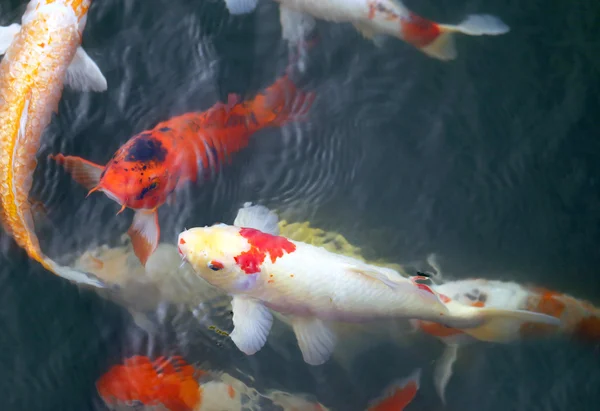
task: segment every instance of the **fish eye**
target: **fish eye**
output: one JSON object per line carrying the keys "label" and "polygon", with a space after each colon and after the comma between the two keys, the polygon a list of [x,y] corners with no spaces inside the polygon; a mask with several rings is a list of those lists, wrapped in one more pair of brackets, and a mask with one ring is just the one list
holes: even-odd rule
{"label": "fish eye", "polygon": [[208,268],[214,271],[218,271],[224,268],[224,265],[220,262],[215,260],[211,260],[208,264]]}

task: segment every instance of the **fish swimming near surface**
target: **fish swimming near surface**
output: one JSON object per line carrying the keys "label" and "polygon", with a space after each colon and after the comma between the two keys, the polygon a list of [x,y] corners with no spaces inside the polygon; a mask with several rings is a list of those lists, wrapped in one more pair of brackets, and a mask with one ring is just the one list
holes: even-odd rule
{"label": "fish swimming near surface", "polygon": [[[282,28],[282,37],[290,43],[301,44],[305,37],[315,26],[314,18],[341,23],[350,23],[365,37],[372,40],[379,45],[385,36],[392,36],[403,40],[431,57],[445,61],[455,59],[457,55],[453,34],[460,33],[471,36],[492,35],[500,35],[509,32],[509,27],[495,16],[484,14],[469,15],[464,21],[457,25],[440,24],[426,19],[412,12],[399,0],[276,0],[280,5],[280,20]],[[249,13],[256,8],[259,0],[224,0],[229,11],[233,15]]]}
{"label": "fish swimming near surface", "polygon": [[222,164],[231,160],[230,156],[246,147],[251,136],[256,132],[267,127],[281,126],[291,121],[300,119],[306,115],[315,97],[314,93],[308,93],[298,90],[288,75],[284,75],[264,91],[248,101],[241,101],[240,96],[230,95],[228,104],[218,103],[207,111],[184,114],[158,124],[152,129],[137,134],[119,148],[110,161],[104,167],[79,157],[60,154],[51,156],[70,173],[74,180],[92,192],[101,191],[121,206],[119,213],[127,207],[135,210],[133,222],[128,231],[136,255],[144,265],[157,246],[160,236],[157,209],[166,202],[174,202],[175,191],[185,184],[196,182],[199,175],[209,178]]}
{"label": "fish swimming near surface", "polygon": [[405,278],[393,269],[375,266],[354,258],[336,254],[319,247],[275,235],[277,216],[273,214],[267,218],[263,206],[246,207],[248,214],[255,210],[256,218],[245,218],[246,228],[221,224],[190,229],[180,233],[177,244],[179,252],[201,278],[231,295],[234,327],[230,337],[239,349],[247,355],[253,355],[265,345],[273,320],[271,310],[289,317],[305,362],[312,365],[320,365],[329,359],[335,347],[336,337],[328,321],[356,323],[387,319],[418,319],[437,322],[461,329],[481,340],[492,341],[504,338],[504,326],[511,323],[520,324],[524,322],[557,324],[558,320],[551,316],[526,311],[473,307],[455,302],[444,303],[436,292],[426,285]]}
{"label": "fish swimming near surface", "polygon": [[35,230],[29,193],[32,185],[33,174],[37,164],[36,156],[44,129],[51,121],[52,113],[57,112],[64,84],[81,91],[102,91],[107,89],[106,80],[97,66],[80,46],[91,0],[31,0],[22,18],[22,26],[16,23],[6,27],[0,27],[0,54],[4,54],[0,67],[0,166],[0,219],[5,230],[28,255],[48,270],[62,277],[75,282],[99,287],[103,284],[91,275],[58,264],[42,252]]}
{"label": "fish swimming near surface", "polygon": [[[475,307],[484,307],[514,310],[525,310],[544,314],[554,317],[559,321],[556,325],[525,322],[508,326],[502,342],[506,343],[564,335],[578,340],[597,343],[600,339],[600,310],[587,301],[580,300],[568,295],[533,286],[526,286],[513,282],[482,279],[463,279],[465,280],[449,281],[432,287],[445,300],[452,300]],[[416,329],[436,337],[446,344],[446,349],[438,362],[434,373],[435,385],[441,399],[445,402],[445,389],[452,374],[452,367],[457,358],[459,347],[475,342],[477,340],[460,330],[425,321],[413,320],[412,322]]]}
{"label": "fish swimming near surface", "polygon": [[[279,390],[271,390],[261,393],[235,378],[225,374],[206,372],[190,364],[180,356],[163,356],[153,360],[146,356],[137,355],[125,359],[122,364],[114,365],[96,381],[96,386],[99,396],[109,409],[123,411],[129,410],[166,411],[260,411],[266,408],[265,403],[271,403],[284,411],[328,411],[327,407],[305,394],[295,394]],[[367,411],[401,411],[413,401],[419,389],[421,372],[418,368],[407,377],[393,382],[384,389],[381,395],[369,402]]]}

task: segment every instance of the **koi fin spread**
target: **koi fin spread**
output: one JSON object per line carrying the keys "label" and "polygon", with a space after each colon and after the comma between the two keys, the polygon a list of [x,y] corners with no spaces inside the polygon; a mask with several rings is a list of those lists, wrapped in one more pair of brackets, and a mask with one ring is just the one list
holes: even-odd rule
{"label": "koi fin spread", "polygon": [[451,344],[446,346],[442,355],[437,361],[434,372],[434,384],[437,392],[443,404],[446,404],[445,395],[445,389],[452,375],[453,371],[452,369],[457,357],[459,346],[455,344]]}
{"label": "koi fin spread", "polygon": [[132,224],[127,232],[131,240],[134,252],[144,267],[150,256],[154,251],[157,248],[160,236],[160,229],[158,219],[158,213],[155,211],[143,210],[139,210],[135,212]]}
{"label": "koi fin spread", "polygon": [[15,37],[19,32],[21,28],[20,24],[15,23],[4,27],[0,27],[0,55],[5,54],[7,50],[12,43]]}
{"label": "koi fin spread", "polygon": [[457,54],[453,34],[458,32],[463,34],[472,36],[489,35],[500,35],[509,32],[510,28],[497,17],[490,15],[470,15],[461,23],[457,25],[437,25],[441,33],[431,43],[421,48],[424,53],[432,57],[442,60],[451,60],[456,58]]}
{"label": "koi fin spread", "polygon": [[257,6],[258,0],[225,0],[226,6],[230,14],[235,15],[244,14],[252,12]]}
{"label": "koi fin spread", "polygon": [[314,365],[320,365],[326,362],[330,357],[334,350],[336,342],[336,337],[332,330],[318,318],[311,318],[295,317],[292,321],[292,325],[304,360],[307,364]]}
{"label": "koi fin spread", "polygon": [[55,161],[67,171],[77,183],[81,185],[88,190],[91,190],[98,186],[104,167],[76,156],[65,156],[61,154],[51,155],[48,157]]}
{"label": "koi fin spread", "polygon": [[90,58],[82,47],[78,47],[77,51],[66,72],[64,83],[75,90],[82,91],[94,91],[98,92],[107,90],[107,82],[101,71],[95,62]]}
{"label": "koi fin spread", "polygon": [[413,401],[420,387],[421,371],[420,369],[416,369],[407,377],[403,379],[395,381],[386,387],[382,396],[369,402],[368,411],[383,411],[387,410],[402,411]]}
{"label": "koi fin spread", "polygon": [[239,209],[233,224],[238,227],[248,228],[252,228],[269,234],[278,236],[280,233],[278,224],[279,220],[277,215],[266,207],[259,205],[253,205],[247,201],[243,207]]}
{"label": "koi fin spread", "polygon": [[253,299],[236,296],[232,300],[233,322],[234,328],[230,335],[230,337],[237,347],[247,355],[252,355],[259,351],[265,344],[273,322],[272,314],[267,307],[258,301]]}

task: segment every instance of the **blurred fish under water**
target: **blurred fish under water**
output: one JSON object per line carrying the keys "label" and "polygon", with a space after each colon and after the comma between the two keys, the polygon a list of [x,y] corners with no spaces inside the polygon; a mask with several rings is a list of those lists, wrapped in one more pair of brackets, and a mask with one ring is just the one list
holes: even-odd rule
{"label": "blurred fish under water", "polygon": [[[433,19],[419,29],[436,26],[432,21],[455,21],[480,10],[503,17],[512,30],[494,40],[474,38],[456,45],[461,58],[444,64],[398,41],[373,46],[344,25],[314,23],[319,41],[304,56],[298,87],[310,89],[318,96],[306,122],[262,130],[221,174],[197,187],[187,187],[159,218],[163,239],[143,267],[128,239],[119,240],[131,221],[130,209],[114,219],[114,204],[104,197],[82,201],[82,190],[65,179],[51,162],[40,161],[33,177],[32,198],[41,199],[49,213],[44,225],[35,223],[42,249],[66,265],[121,287],[81,293],[28,260],[8,236],[3,236],[0,355],[0,391],[7,410],[102,410],[125,391],[122,409],[194,409],[200,392],[230,410],[251,398],[259,399],[257,409],[328,409],[339,410],[392,409],[455,410],[476,409],[592,409],[598,400],[596,307],[600,286],[587,275],[600,260],[597,250],[600,195],[595,188],[600,167],[595,160],[597,126],[592,116],[600,107],[594,97],[600,82],[595,31],[599,5],[588,0],[578,4],[519,3],[447,5],[443,3],[406,1],[406,8]],[[453,366],[457,353],[434,341],[458,330],[422,324],[412,332],[403,322],[365,325],[335,324],[339,343],[330,361],[315,368],[304,363],[288,319],[277,315],[266,347],[251,357],[239,352],[229,337],[232,327],[230,296],[200,279],[179,257],[175,241],[182,229],[232,220],[245,200],[267,205],[292,224],[279,223],[280,235],[338,252],[398,271],[404,277],[423,277],[424,268],[406,268],[435,249],[456,276],[434,275],[431,290],[466,305],[526,309],[560,318],[560,328],[518,327],[507,341],[520,344],[468,344]],[[273,2],[259,2],[252,14],[231,16],[223,1],[93,1],[82,42],[104,74],[109,88],[101,94],[64,92],[57,115],[44,133],[38,160],[52,153],[67,153],[101,164],[133,135],[183,113],[201,112],[235,92],[244,100],[270,85],[288,63],[284,20],[292,15]],[[0,23],[8,25],[23,15],[27,1],[0,2]],[[571,336],[589,337],[591,345],[569,342]],[[112,302],[130,310],[134,324]],[[41,134],[29,142],[38,149]]]}

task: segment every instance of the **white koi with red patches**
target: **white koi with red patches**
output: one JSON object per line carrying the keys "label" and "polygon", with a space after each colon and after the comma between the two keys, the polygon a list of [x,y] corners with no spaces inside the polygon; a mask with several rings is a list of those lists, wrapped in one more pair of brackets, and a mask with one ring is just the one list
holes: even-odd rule
{"label": "white koi with red patches", "polygon": [[[379,44],[381,35],[392,36],[403,40],[430,56],[442,60],[451,60],[457,56],[453,38],[454,32],[473,36],[506,34],[510,28],[498,18],[490,15],[470,15],[461,23],[457,25],[440,24],[426,19],[412,12],[399,0],[276,0],[280,5],[280,17],[283,38],[293,43],[300,43],[314,27],[314,18],[340,23],[350,23],[366,37]],[[231,14],[242,14],[250,12],[257,6],[257,0],[224,0]]]}
{"label": "white koi with red patches", "polygon": [[[272,320],[271,310],[289,316],[305,362],[314,365],[322,364],[329,358],[335,346],[336,338],[327,322],[338,321],[357,323],[389,318],[408,319],[412,318],[443,323],[449,326],[464,328],[481,339],[498,338],[487,330],[497,321],[525,320],[543,323],[554,323],[556,319],[544,315],[521,311],[500,310],[466,306],[456,302],[443,303],[437,294],[426,286],[417,284],[391,269],[368,264],[360,260],[330,252],[322,248],[260,231],[268,226],[255,219],[255,227],[242,228],[223,224],[187,230],[179,234],[178,245],[181,253],[199,276],[233,296],[233,317],[234,327],[231,338],[242,351],[250,355],[261,349],[266,342]],[[243,207],[241,213],[264,212],[264,206]],[[221,268],[215,269],[213,262],[219,262]],[[272,227],[272,219],[265,219],[269,223]]]}

